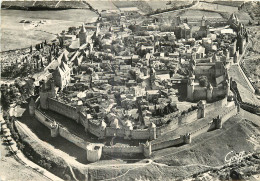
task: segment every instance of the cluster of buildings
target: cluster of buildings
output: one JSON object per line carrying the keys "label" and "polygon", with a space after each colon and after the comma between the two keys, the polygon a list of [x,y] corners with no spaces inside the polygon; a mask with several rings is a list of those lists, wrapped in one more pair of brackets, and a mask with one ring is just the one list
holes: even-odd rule
{"label": "cluster of buildings", "polygon": [[[170,120],[167,115],[178,112],[178,98],[184,95],[187,101],[195,102],[199,100],[206,100],[213,103],[229,94],[229,78],[226,70],[230,65],[237,62],[248,39],[247,31],[233,14],[227,22],[228,27],[212,28],[203,15],[198,30],[194,32],[186,20],[182,20],[178,16],[171,25],[166,25],[157,20],[148,18],[138,24],[134,24],[126,18],[109,20],[101,16],[95,24],[84,24],[77,30],[78,35],[68,36],[64,33],[59,37],[65,39],[70,38],[72,43],[59,57],[51,62],[45,69],[46,79],[40,82],[41,107],[46,108],[48,97],[54,98],[58,101],[81,110],[89,118],[93,119],[99,124],[105,124],[112,127],[121,128],[126,126],[135,129],[145,129],[152,124],[159,125]],[[186,84],[188,88],[181,93],[173,85]]]}

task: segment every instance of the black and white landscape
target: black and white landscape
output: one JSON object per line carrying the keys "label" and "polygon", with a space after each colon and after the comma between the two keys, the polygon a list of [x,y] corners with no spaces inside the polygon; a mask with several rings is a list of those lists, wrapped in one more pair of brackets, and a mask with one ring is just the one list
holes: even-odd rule
{"label": "black and white landscape", "polygon": [[260,56],[260,1],[206,1],[192,0],[189,1],[1,1],[1,117],[0,121],[1,133],[1,159],[0,180],[162,180],[260,180],[260,174]]}

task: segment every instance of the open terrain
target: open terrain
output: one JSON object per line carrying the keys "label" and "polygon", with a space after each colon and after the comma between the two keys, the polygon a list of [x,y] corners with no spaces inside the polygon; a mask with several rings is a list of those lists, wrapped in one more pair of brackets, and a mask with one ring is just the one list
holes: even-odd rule
{"label": "open terrain", "polygon": [[259,90],[260,88],[260,54],[259,56],[260,50],[259,51],[260,43],[260,26],[251,26],[247,28],[250,30],[251,39],[250,37],[251,43],[251,47],[247,50],[249,50],[244,59],[244,62],[243,67],[244,67],[246,72],[250,79],[255,85]]}
{"label": "open terrain", "polygon": [[82,9],[87,9],[89,8],[88,4],[83,1],[59,1],[55,0],[57,1],[3,1],[1,5],[3,8],[14,9],[35,9],[33,10],[42,9]]}
{"label": "open terrain", "polygon": [[[29,134],[30,138],[20,131],[20,133],[26,138],[27,142],[33,141],[31,145],[38,154],[46,153],[55,163],[66,162],[64,169],[69,174],[67,164],[72,166],[76,178],[83,178],[82,173],[89,173],[85,176],[89,179],[101,179],[131,180],[135,179],[148,180],[171,180],[173,177],[181,179],[194,176],[205,172],[213,178],[227,178],[230,170],[235,166],[223,167],[227,164],[225,161],[225,155],[231,151],[240,152],[244,151],[247,154],[260,151],[260,144],[259,140],[260,132],[260,127],[259,116],[247,112],[243,110],[224,124],[222,129],[217,130],[205,133],[193,139],[191,144],[185,145],[178,147],[172,147],[162,150],[153,152],[151,159],[126,161],[119,159],[103,160],[90,164],[86,161],[86,155],[85,151],[70,143],[61,137],[51,138],[49,130],[35,119],[28,115],[27,110],[20,121],[33,132]],[[241,164],[245,166],[236,165],[236,169],[248,175],[259,173],[258,164],[260,160],[242,160]],[[35,133],[42,141],[36,141]],[[205,178],[205,175],[200,176]],[[248,167],[249,169],[244,169]]]}
{"label": "open terrain", "polygon": [[[71,10],[49,11],[35,11],[13,10],[1,10],[1,51],[4,51],[16,49],[28,47],[36,44],[45,40],[49,41],[54,39],[62,30],[68,30],[68,28],[72,26],[76,27],[81,25],[84,22],[92,22],[96,20],[97,16],[95,13],[87,9],[69,9]],[[36,23],[18,23],[23,20],[35,22]]]}
{"label": "open terrain", "polygon": [[3,139],[1,134],[1,138],[0,151],[1,155],[0,160],[1,164],[0,175],[0,180],[10,180],[14,181],[23,180],[31,180],[44,181],[47,179],[46,178],[42,176],[42,175],[30,168],[28,168],[22,164],[16,161],[14,157],[9,154],[9,150],[7,146],[3,143]]}

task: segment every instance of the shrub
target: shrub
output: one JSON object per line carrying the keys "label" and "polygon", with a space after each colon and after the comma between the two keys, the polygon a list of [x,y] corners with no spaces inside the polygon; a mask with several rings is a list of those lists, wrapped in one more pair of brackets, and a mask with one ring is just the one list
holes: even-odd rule
{"label": "shrub", "polygon": [[206,87],[209,83],[208,78],[206,76],[203,76],[199,77],[199,85],[203,87]]}

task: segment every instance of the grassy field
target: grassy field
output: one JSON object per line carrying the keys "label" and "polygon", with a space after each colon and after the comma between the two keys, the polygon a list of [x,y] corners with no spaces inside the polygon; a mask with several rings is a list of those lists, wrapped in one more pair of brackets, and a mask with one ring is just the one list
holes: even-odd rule
{"label": "grassy field", "polygon": [[243,4],[243,1],[235,1],[231,0],[233,1],[208,1],[215,4],[230,6],[239,7]]}
{"label": "grassy field", "polygon": [[[225,164],[225,155],[231,151],[235,149],[235,152],[247,151],[255,151],[256,147],[254,145],[247,141],[250,137],[254,135],[256,136],[260,134],[259,129],[259,125],[256,125],[250,121],[244,120],[240,123],[238,121],[242,119],[239,115],[224,124],[223,129],[210,132],[204,134],[199,136],[192,141],[192,144],[183,146],[183,147],[170,148],[155,152],[152,159],[156,159],[156,162],[163,163],[176,168],[181,165],[183,165],[183,171],[186,170],[190,174],[195,171],[193,167],[189,167],[186,165],[198,164],[197,169],[201,170],[206,169],[202,165],[213,166],[217,166]],[[201,167],[198,165],[201,163]]]}
{"label": "grassy field", "polygon": [[188,5],[192,3],[192,1],[147,1],[147,3],[153,10],[160,9],[170,9],[168,8],[183,6]]}
{"label": "grassy field", "polygon": [[209,20],[212,19],[222,19],[222,17],[219,13],[215,12],[211,12],[198,10],[186,10],[188,11],[184,11],[179,15],[183,18],[187,18],[189,20],[197,19],[201,19],[203,16],[207,17],[205,18]]}
{"label": "grassy field", "polygon": [[54,0],[56,1],[51,1],[47,0],[49,1],[3,1],[2,3],[2,7],[7,8],[19,9],[23,9],[30,8],[30,9],[35,8],[33,9],[45,8],[54,9],[52,8],[59,9],[73,8],[76,9],[88,9],[89,7],[87,4],[82,1],[60,1]]}
{"label": "grassy field", "polygon": [[114,2],[108,1],[91,1],[87,2],[95,9],[98,9],[99,12],[103,10],[118,10],[118,8],[112,3]]}
{"label": "grassy field", "polygon": [[[35,44],[45,40],[49,41],[55,38],[57,34],[63,30],[67,30],[70,26],[74,26],[78,27],[84,22],[89,22],[94,20],[98,17],[95,13],[89,10],[77,9],[70,9],[72,10],[49,11],[34,11],[12,10],[1,10],[1,51],[3,51],[21,48],[28,47]],[[38,21],[45,20],[46,22],[37,26],[32,26],[27,24],[19,23],[21,20],[25,20]]]}
{"label": "grassy field", "polygon": [[[244,67],[247,73],[247,74],[253,82],[258,81],[260,78],[260,49],[259,51],[260,43],[260,27],[258,26],[250,26],[249,28],[248,26],[249,33],[250,31],[252,46],[247,50],[249,50],[244,59]],[[257,83],[256,84],[256,88],[257,86],[260,90],[260,82],[259,82]]]}

